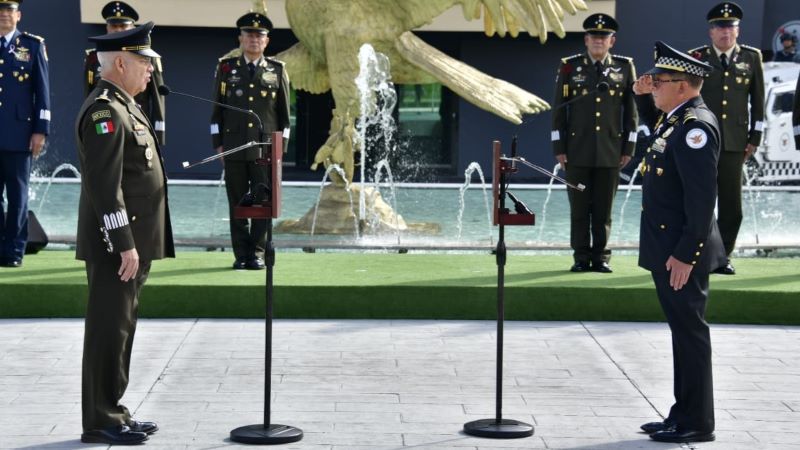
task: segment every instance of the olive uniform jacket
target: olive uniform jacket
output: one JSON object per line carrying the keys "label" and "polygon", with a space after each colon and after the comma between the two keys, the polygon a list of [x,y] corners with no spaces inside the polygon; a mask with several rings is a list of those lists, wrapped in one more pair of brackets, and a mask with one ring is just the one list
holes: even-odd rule
{"label": "olive uniform jacket", "polygon": [[724,70],[714,48],[707,45],[690,50],[692,56],[711,65],[714,69],[708,78],[704,80],[701,95],[709,108],[717,117],[722,135],[722,150],[732,152],[744,152],[747,144],[760,146],[764,122],[764,105],[765,97],[762,58],[760,51],[752,47],[737,44],[731,55],[728,69]]}
{"label": "olive uniform jacket", "polygon": [[93,260],[135,248],[143,262],[175,256],[167,196],[166,176],[160,149],[148,119],[130,96],[112,83],[101,79],[96,88],[83,103],[76,121],[76,132],[81,172],[81,191],[79,205],[76,258],[83,260]]}
{"label": "olive uniform jacket", "polygon": [[797,85],[794,96],[794,100],[792,122],[794,131],[795,147],[796,149],[800,150],[800,77],[798,77]]}
{"label": "olive uniform jacket", "polygon": [[678,108],[669,118],[656,110],[651,95],[642,95],[635,98],[643,122],[654,130],[650,144],[640,166],[642,177],[642,206],[640,230],[639,266],[653,272],[666,272],[665,264],[670,256],[694,266],[693,271],[708,273],[727,262],[725,251],[714,214],[717,192],[717,167],[720,137],[716,118],[699,96],[689,100]]}
{"label": "olive uniform jacket", "polygon": [[[637,137],[637,113],[631,87],[636,79],[635,68],[631,58],[609,54],[601,63],[602,67],[599,75],[588,54],[581,54],[562,59],[558,72],[553,112],[552,138],[554,155],[566,154],[569,164],[576,166],[613,168],[619,166],[621,155],[633,156]],[[608,83],[608,91],[588,94],[602,82]],[[581,95],[585,96],[564,107],[559,105]]]}
{"label": "olive uniform jacket", "polygon": [[[284,138],[288,139],[290,126],[289,105],[289,79],[282,62],[262,56],[251,79],[244,56],[220,59],[215,76],[214,100],[220,103],[253,111],[261,118],[266,136],[275,131],[284,131]],[[260,142],[258,124],[252,116],[244,113],[215,106],[212,113],[210,130],[212,137],[213,148],[223,146],[226,151],[252,141]],[[254,161],[260,157],[258,147],[252,147],[243,151],[226,156],[224,160],[241,161]]]}
{"label": "olive uniform jacket", "polygon": [[[146,90],[134,97],[137,103],[140,105],[153,126],[159,143],[162,146],[166,144],[165,137],[165,98],[158,93],[158,87],[164,84],[163,79],[163,70],[161,58],[152,58],[153,62],[154,70],[151,76],[151,80]],[[97,56],[96,49],[92,48],[86,50],[86,56],[84,62],[84,71],[85,77],[84,82],[85,96],[87,96],[93,91],[100,79],[100,65]]]}

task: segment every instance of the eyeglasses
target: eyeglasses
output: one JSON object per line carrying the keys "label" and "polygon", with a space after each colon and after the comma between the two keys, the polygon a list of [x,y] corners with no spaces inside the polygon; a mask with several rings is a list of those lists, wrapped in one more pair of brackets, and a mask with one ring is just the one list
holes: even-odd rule
{"label": "eyeglasses", "polygon": [[653,88],[658,89],[662,84],[667,83],[672,83],[685,81],[687,80],[681,79],[661,79],[653,78],[652,80]]}

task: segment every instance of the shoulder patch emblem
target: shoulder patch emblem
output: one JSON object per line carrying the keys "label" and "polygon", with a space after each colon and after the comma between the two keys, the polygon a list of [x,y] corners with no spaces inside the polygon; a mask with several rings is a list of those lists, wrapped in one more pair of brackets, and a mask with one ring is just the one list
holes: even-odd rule
{"label": "shoulder patch emblem", "polygon": [[708,137],[705,131],[699,128],[696,128],[689,131],[686,135],[686,144],[691,148],[695,149],[699,149],[705,146],[708,141]]}
{"label": "shoulder patch emblem", "polygon": [[109,110],[100,110],[100,111],[93,112],[91,116],[93,121],[96,122],[101,119],[106,118],[110,119],[112,117],[111,115],[111,111]]}

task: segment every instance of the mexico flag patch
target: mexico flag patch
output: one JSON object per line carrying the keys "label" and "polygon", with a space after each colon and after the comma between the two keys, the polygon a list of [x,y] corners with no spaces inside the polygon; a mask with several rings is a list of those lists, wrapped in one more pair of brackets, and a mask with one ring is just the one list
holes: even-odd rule
{"label": "mexico flag patch", "polygon": [[114,131],[114,126],[112,121],[105,121],[107,122],[96,123],[95,125],[97,134],[102,135],[115,132]]}

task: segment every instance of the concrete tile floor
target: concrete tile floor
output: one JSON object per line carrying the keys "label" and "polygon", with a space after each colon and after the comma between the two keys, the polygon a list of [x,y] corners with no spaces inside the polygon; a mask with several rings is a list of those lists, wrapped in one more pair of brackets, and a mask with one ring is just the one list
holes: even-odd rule
{"label": "concrete tile floor", "polygon": [[[662,323],[506,322],[505,327],[504,416],[536,425],[534,437],[512,440],[494,440],[469,437],[460,431],[466,421],[494,417],[496,323],[481,321],[337,321],[281,320],[274,323],[272,387],[272,421],[303,428],[304,440],[280,448],[319,450],[448,449],[678,449],[800,449],[800,327],[712,325],[718,441],[690,446],[654,443],[637,431],[640,423],[658,419],[671,405],[671,351],[668,327]],[[262,422],[264,371],[264,322],[259,320],[179,320],[141,320],[137,331],[130,385],[123,402],[142,420],[156,420],[162,429],[146,443],[146,448],[193,449],[241,447],[227,439],[231,428]],[[83,320],[0,320],[0,448],[100,448],[80,443],[80,374]]]}

